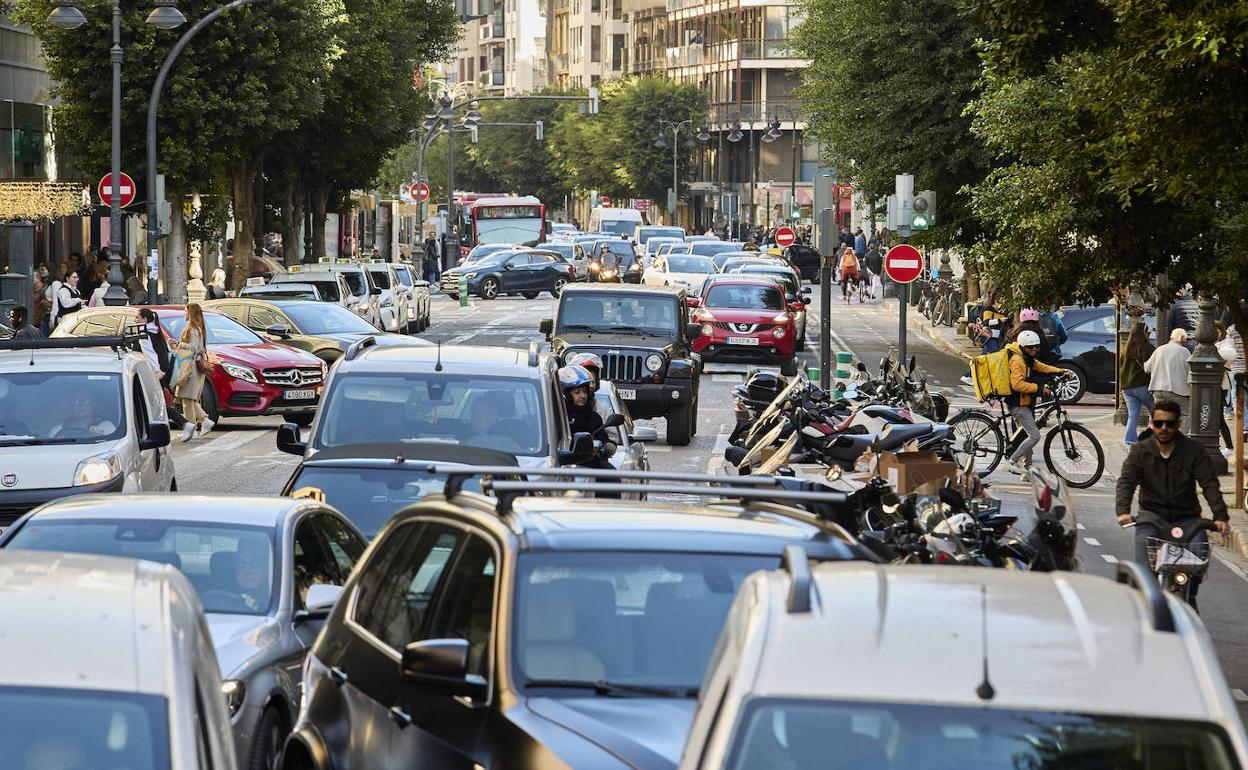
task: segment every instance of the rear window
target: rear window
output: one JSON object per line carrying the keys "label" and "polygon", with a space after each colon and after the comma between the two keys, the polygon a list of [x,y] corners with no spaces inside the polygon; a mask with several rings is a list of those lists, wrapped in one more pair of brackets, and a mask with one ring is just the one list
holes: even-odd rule
{"label": "rear window", "polygon": [[730,309],[754,309],[779,311],[784,309],[783,297],[778,287],[753,284],[718,284],[711,287],[705,299],[705,304],[710,307],[716,307]]}

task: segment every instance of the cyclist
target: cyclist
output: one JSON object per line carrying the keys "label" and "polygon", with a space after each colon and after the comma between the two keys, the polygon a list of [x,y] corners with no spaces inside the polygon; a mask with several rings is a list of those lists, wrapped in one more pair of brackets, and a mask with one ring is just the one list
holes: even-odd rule
{"label": "cyclist", "polygon": [[1039,334],[1029,329],[1019,332],[1016,341],[1007,345],[1011,394],[1005,398],[1010,414],[1027,435],[1007,460],[1006,469],[1018,475],[1026,475],[1030,466],[1032,450],[1040,439],[1040,431],[1035,421],[1034,410],[1035,397],[1039,395],[1051,395],[1049,387],[1035,375],[1046,375],[1069,376],[1065,370],[1045,364],[1039,360],[1041,341]]}
{"label": "cyclist", "polygon": [[[1162,527],[1183,527],[1202,516],[1195,488],[1198,483],[1211,511],[1217,531],[1224,536],[1230,532],[1228,511],[1213,466],[1203,445],[1179,431],[1182,409],[1176,401],[1159,400],[1154,403],[1151,414],[1152,440],[1141,440],[1133,444],[1124,462],[1116,486],[1117,523],[1124,526],[1132,522],[1131,506],[1137,487],[1139,491],[1139,512],[1135,529],[1135,560],[1151,572],[1147,554],[1147,540],[1159,535]],[[1207,533],[1202,530],[1193,537],[1192,543],[1208,542]],[[1193,583],[1190,596],[1194,607],[1197,584]]]}
{"label": "cyclist", "polygon": [[851,245],[845,247],[842,252],[839,263],[840,271],[840,282],[842,287],[843,299],[848,303],[851,283],[857,285],[859,278],[859,262]]}

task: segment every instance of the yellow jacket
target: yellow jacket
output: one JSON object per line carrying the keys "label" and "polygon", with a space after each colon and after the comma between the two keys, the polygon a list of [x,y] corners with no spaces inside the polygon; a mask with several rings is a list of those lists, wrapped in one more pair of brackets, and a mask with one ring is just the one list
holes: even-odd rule
{"label": "yellow jacket", "polygon": [[1032,402],[1032,394],[1038,393],[1039,385],[1030,381],[1030,373],[1053,374],[1060,373],[1064,370],[1043,363],[1036,358],[1030,358],[1030,367],[1028,363],[1028,358],[1016,341],[1007,345],[1011,389],[1014,394],[1009,400],[1021,406],[1029,406]]}

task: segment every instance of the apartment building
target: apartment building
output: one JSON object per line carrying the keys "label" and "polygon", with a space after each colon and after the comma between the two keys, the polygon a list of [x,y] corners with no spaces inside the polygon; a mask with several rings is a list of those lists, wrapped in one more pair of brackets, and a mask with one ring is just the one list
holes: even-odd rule
{"label": "apartment building", "polygon": [[462,24],[456,66],[457,81],[474,82],[480,94],[510,96],[539,90],[547,85],[546,54],[546,23],[540,9],[545,0],[479,0],[472,18]]}
{"label": "apartment building", "polygon": [[545,0],[546,44],[548,82],[560,88],[585,88],[629,73],[629,24],[625,11],[625,0]]}

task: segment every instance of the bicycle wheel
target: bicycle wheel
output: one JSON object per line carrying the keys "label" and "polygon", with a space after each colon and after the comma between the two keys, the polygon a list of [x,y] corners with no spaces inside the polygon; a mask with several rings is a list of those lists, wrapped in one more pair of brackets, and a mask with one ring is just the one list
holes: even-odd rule
{"label": "bicycle wheel", "polygon": [[974,410],[963,410],[950,419],[951,433],[954,457],[960,467],[966,467],[969,460],[974,459],[974,468],[980,476],[985,477],[994,471],[1004,457],[1005,447],[1005,440],[999,427],[991,417],[982,412]]}
{"label": "bicycle wheel", "polygon": [[1073,488],[1083,489],[1093,486],[1102,476],[1105,466],[1104,452],[1096,437],[1082,425],[1065,420],[1049,432],[1045,439],[1043,451],[1046,466]]}

